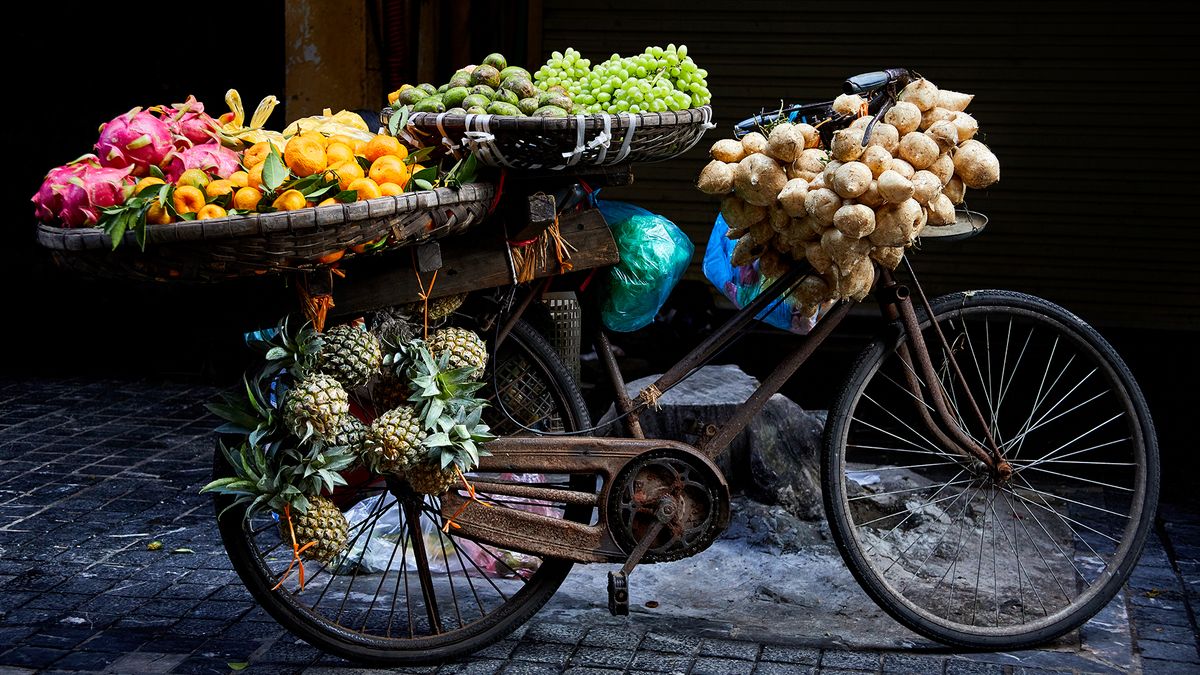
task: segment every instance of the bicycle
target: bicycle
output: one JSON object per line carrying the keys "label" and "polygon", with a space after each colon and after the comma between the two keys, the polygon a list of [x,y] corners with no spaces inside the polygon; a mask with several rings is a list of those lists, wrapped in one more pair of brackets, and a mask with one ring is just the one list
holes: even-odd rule
{"label": "bicycle", "polygon": [[[877,335],[858,357],[830,408],[823,441],[822,478],[825,510],[837,547],[859,583],[879,606],[914,632],[950,645],[974,649],[1014,649],[1044,642],[1078,628],[1113,597],[1127,578],[1148,535],[1157,501],[1159,466],[1154,428],[1144,398],[1126,365],[1099,333],[1067,310],[1031,295],[999,290],[967,291],[928,300],[906,255],[902,275],[880,268],[874,292],[883,318]],[[799,266],[778,279],[631,400],[605,331],[596,329],[593,342],[611,386],[622,436],[598,438],[570,369],[525,318],[547,283],[477,292],[451,321],[472,325],[489,338],[492,361],[485,379],[496,440],[469,479],[482,504],[462,486],[435,497],[415,494],[402,479],[363,475],[332,495],[342,510],[354,510],[348,549],[364,553],[320,566],[303,585],[291,579],[276,591],[291,556],[270,516],[245,520],[236,512],[218,521],[231,561],[251,593],[279,623],[315,646],[352,660],[391,665],[438,662],[476,651],[517,629],[550,598],[576,562],[621,564],[609,577],[609,610],[628,614],[630,576],[638,565],[679,559],[703,552],[722,532],[730,519],[730,488],[714,460],[765,403],[831,335],[855,303],[841,302],[828,312],[724,425],[709,425],[695,444],[644,438],[637,415],[736,338],[761,312],[787,296],[811,270]],[[516,195],[558,191],[560,205],[586,180],[620,182],[619,172],[598,177],[558,173],[532,177]],[[348,309],[380,309],[413,299],[394,284],[360,279],[365,290]],[[885,96],[907,71],[885,71],[848,80],[848,87]],[[363,563],[373,541],[384,565]],[[216,474],[229,470],[217,452]],[[968,228],[954,236],[974,236],[981,228]]]}

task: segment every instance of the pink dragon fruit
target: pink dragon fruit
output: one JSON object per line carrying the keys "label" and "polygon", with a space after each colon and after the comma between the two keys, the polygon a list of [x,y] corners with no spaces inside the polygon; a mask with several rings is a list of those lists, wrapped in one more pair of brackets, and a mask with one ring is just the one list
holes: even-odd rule
{"label": "pink dragon fruit", "polygon": [[100,220],[100,209],[122,204],[132,190],[135,179],[130,175],[131,167],[120,168],[100,167],[85,165],[82,171],[67,178],[61,193],[61,206],[57,216],[60,221],[68,227],[79,227],[85,225],[94,225]]}
{"label": "pink dragon fruit", "polygon": [[172,156],[167,165],[167,175],[169,182],[174,183],[187,169],[200,169],[210,174],[214,174],[220,178],[226,178],[241,168],[237,153],[214,141],[192,147],[177,153]]}
{"label": "pink dragon fruit", "polygon": [[102,126],[100,136],[95,148],[103,166],[113,168],[131,167],[134,175],[145,175],[151,166],[161,165],[174,150],[171,132],[165,123],[150,112],[135,108]]}
{"label": "pink dragon fruit", "polygon": [[171,106],[161,106],[157,108],[164,122],[172,134],[175,146],[179,151],[214,140],[219,129],[218,122],[205,113],[203,104],[196,100],[194,96],[189,96],[185,102]]}
{"label": "pink dragon fruit", "polygon": [[63,203],[62,195],[67,186],[70,178],[80,175],[89,167],[95,168],[99,166],[98,160],[95,155],[88,154],[66,164],[50,170],[46,175],[38,192],[33,196],[32,200],[35,205],[35,216],[42,222],[50,223],[56,220]]}

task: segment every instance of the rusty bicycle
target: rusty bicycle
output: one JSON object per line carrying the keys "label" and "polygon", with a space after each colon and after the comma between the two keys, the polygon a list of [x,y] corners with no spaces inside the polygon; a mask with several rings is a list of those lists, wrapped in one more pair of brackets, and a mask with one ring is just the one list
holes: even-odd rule
{"label": "rusty bicycle", "polygon": [[[881,608],[914,632],[950,645],[976,649],[1013,649],[1044,642],[1078,628],[1113,598],[1137,561],[1156,509],[1160,466],[1153,423],[1137,383],[1117,353],[1098,332],[1066,309],[1031,295],[999,290],[968,291],[927,299],[907,255],[896,273],[880,268],[874,292],[882,316],[877,335],[856,359],[829,410],[823,441],[822,474],[825,512],[838,548],[856,579]],[[800,265],[775,281],[639,394],[630,398],[605,331],[594,330],[593,343],[610,382],[621,434],[598,438],[572,371],[530,321],[550,283],[511,284],[510,260],[480,237],[466,235],[457,254],[448,243],[430,265],[448,279],[433,295],[473,290],[467,304],[448,320],[489,335],[491,359],[485,381],[495,439],[469,483],[434,497],[416,493],[401,479],[365,475],[331,495],[351,519],[349,555],[309,571],[307,583],[281,582],[291,554],[271,518],[220,518],[221,534],[234,566],[255,598],[290,631],[322,649],[358,661],[385,664],[434,663],[471,653],[509,634],[543,606],[577,563],[612,564],[607,591],[612,613],[626,614],[637,567],[700,554],[722,533],[730,519],[730,488],[714,460],[775,392],[832,336],[855,303],[840,302],[786,355],[730,420],[709,426],[693,443],[643,437],[637,415],[738,337],[757,316],[793,291],[810,270]],[[520,227],[552,220],[577,247],[575,275],[539,274],[577,290],[587,270],[616,262],[602,219],[573,196],[584,177],[562,173],[508,186],[509,199],[524,206],[532,194],[558,193],[551,219],[526,208]],[[356,272],[335,308],[365,315],[413,300],[412,271]],[[591,184],[623,180],[618,173],[585,177]],[[983,228],[967,226],[955,236],[971,236]],[[216,472],[228,471],[218,452]]]}

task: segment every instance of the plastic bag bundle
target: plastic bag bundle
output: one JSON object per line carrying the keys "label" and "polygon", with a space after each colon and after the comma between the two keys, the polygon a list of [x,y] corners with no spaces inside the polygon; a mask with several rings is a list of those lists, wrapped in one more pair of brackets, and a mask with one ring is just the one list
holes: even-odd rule
{"label": "plastic bag bundle", "polygon": [[635,205],[622,202],[599,200],[598,207],[611,228],[621,261],[610,269],[601,306],[601,318],[606,328],[619,332],[635,331],[651,323],[673,289],[687,269],[694,251],[694,246],[685,234],[671,221]]}
{"label": "plastic bag bundle", "polygon": [[[707,245],[703,262],[703,271],[707,279],[716,286],[719,291],[739,308],[749,304],[769,282],[760,272],[758,259],[746,265],[732,266],[731,259],[737,242],[728,238],[726,234],[729,228],[723,217],[718,215]],[[823,314],[827,312],[832,303],[824,303],[813,316],[805,316],[797,302],[792,297],[787,297],[768,306],[756,318],[778,328],[801,334],[807,334]]]}

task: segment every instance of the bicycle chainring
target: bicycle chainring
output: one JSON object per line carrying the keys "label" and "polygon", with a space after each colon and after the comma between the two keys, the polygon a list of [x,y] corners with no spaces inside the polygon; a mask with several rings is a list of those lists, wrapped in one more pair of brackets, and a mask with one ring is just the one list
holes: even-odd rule
{"label": "bicycle chainring", "polygon": [[609,491],[607,521],[615,541],[627,553],[633,551],[644,535],[656,522],[656,512],[663,497],[670,496],[676,503],[676,512],[651,544],[641,562],[665,562],[689,557],[706,549],[727,526],[729,521],[729,489],[724,477],[710,460],[696,452],[673,448],[662,448],[643,453],[626,464],[615,478]]}

